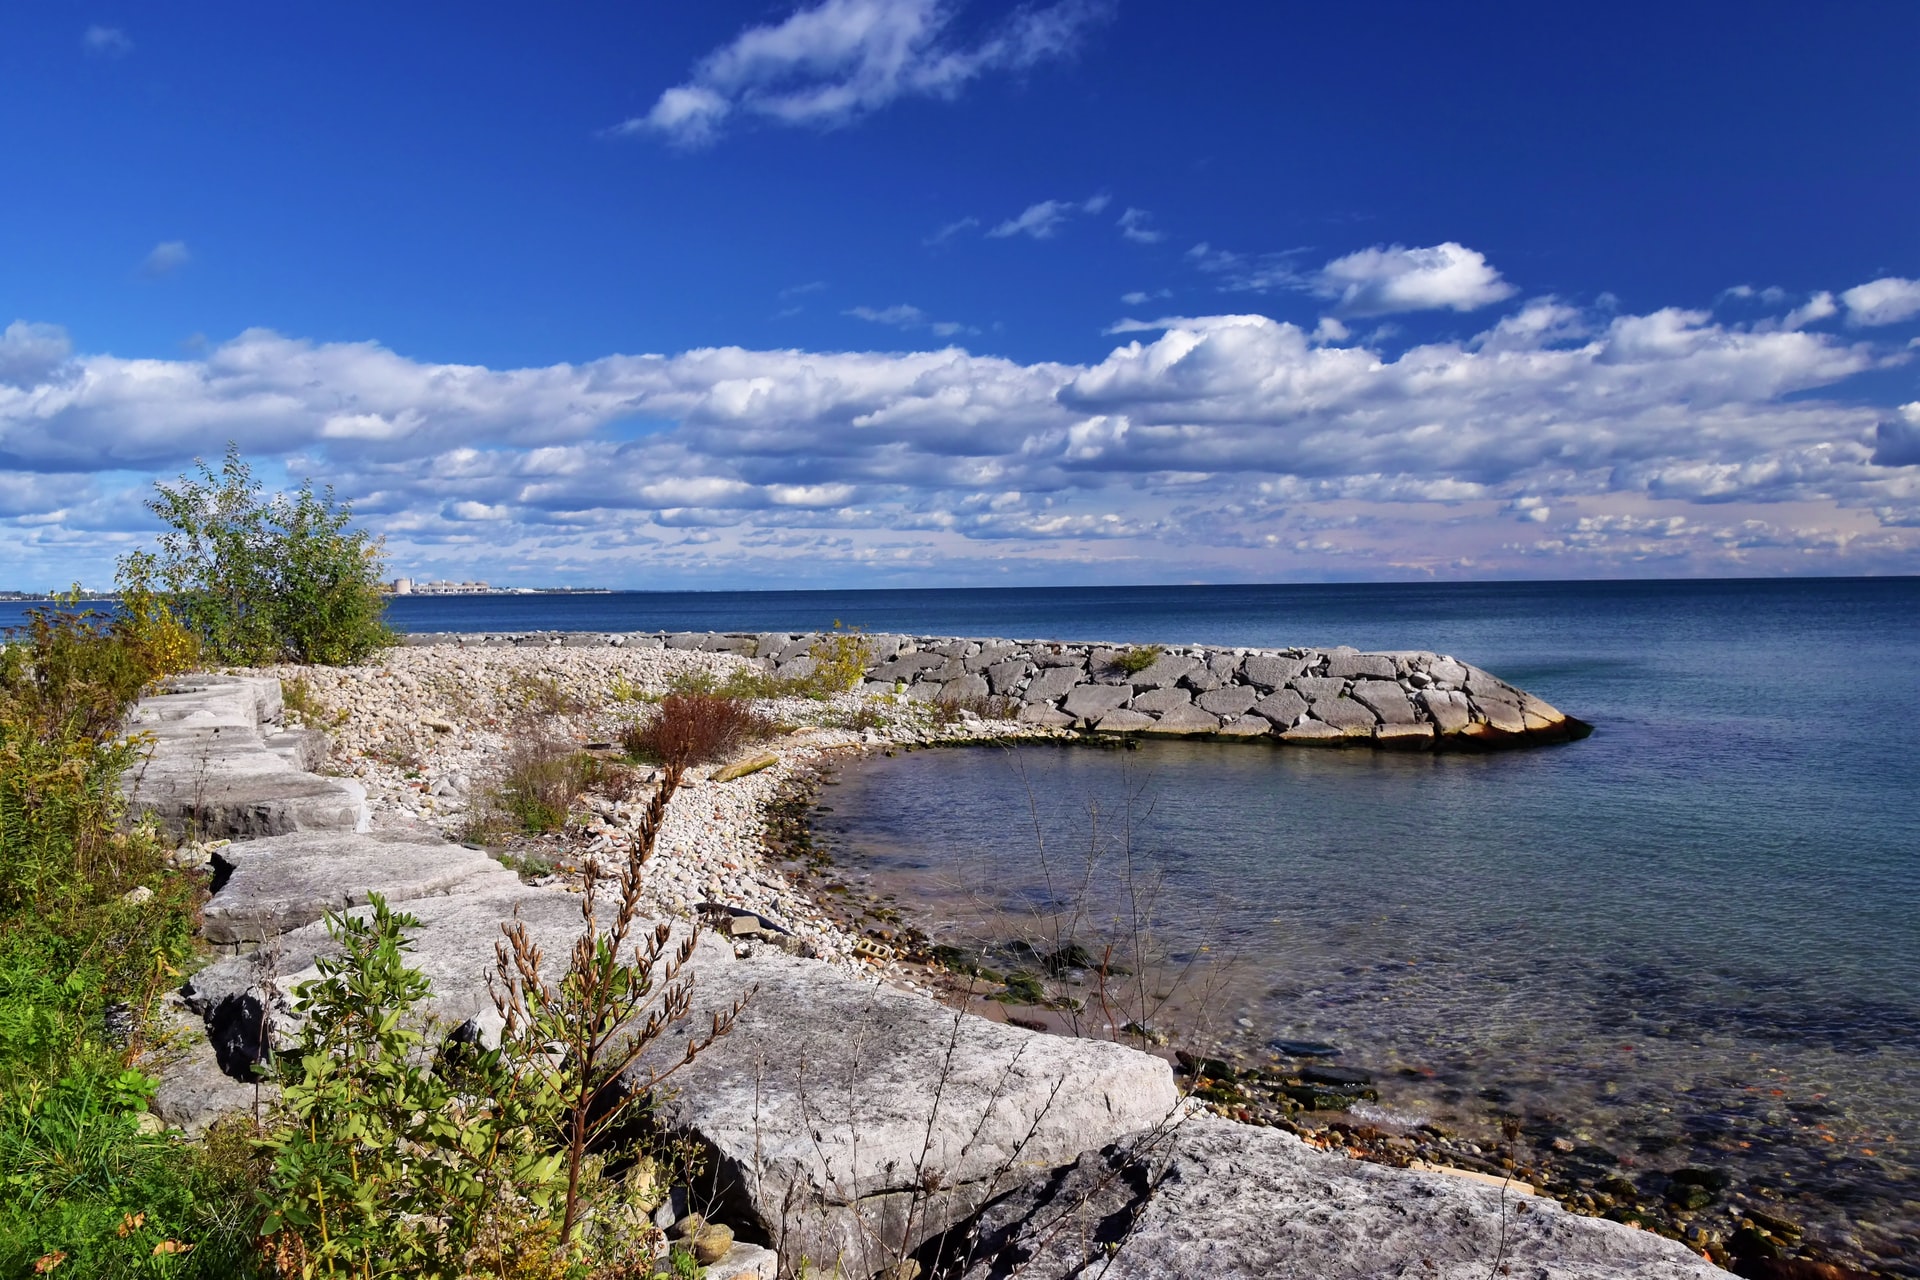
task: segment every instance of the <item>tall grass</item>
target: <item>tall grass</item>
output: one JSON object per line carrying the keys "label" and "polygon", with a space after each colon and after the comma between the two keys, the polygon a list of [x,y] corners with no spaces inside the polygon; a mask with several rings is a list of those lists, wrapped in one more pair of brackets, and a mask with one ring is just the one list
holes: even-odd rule
{"label": "tall grass", "polygon": [[776,729],[771,721],[754,711],[747,699],[715,693],[688,692],[670,694],[659,703],[655,716],[629,726],[621,735],[622,746],[632,759],[653,761],[678,769],[720,761],[744,747],[771,737]]}

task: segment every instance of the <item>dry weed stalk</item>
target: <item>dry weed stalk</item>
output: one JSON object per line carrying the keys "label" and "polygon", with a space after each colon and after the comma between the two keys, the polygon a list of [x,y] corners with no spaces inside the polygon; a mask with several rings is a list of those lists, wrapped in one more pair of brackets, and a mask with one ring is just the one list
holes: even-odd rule
{"label": "dry weed stalk", "polygon": [[502,925],[504,939],[496,944],[496,974],[489,987],[505,1025],[502,1038],[521,1041],[537,1050],[527,1056],[532,1068],[560,1102],[568,1177],[560,1239],[571,1240],[581,1212],[581,1177],[589,1152],[618,1125],[634,1102],[649,1098],[658,1086],[731,1031],[745,1000],[714,1016],[705,1035],[690,1036],[684,1054],[669,1064],[649,1064],[632,1079],[626,1076],[670,1027],[690,1016],[693,978],[685,972],[701,933],[697,924],[677,946],[667,923],[639,929],[645,863],[651,856],[682,771],[671,766],[636,830],[628,858],[610,878],[616,882],[619,903],[603,929],[599,863],[589,863],[581,909],[585,928],[572,945],[568,972],[556,985],[542,975],[543,952],[520,919]]}

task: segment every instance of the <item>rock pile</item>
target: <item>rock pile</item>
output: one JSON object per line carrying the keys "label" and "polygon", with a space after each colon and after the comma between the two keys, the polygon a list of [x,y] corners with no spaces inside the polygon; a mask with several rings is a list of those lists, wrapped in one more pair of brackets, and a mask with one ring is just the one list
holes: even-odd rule
{"label": "rock pile", "polygon": [[[878,634],[863,637],[869,658],[864,689],[871,693],[902,691],[919,701],[989,707],[997,700],[1022,724],[1114,734],[1276,741],[1289,745],[1482,748],[1562,741],[1586,735],[1588,726],[1529,693],[1450,656],[1422,651],[1364,653],[1348,647],[1268,649],[1150,646]],[[680,633],[569,633],[459,637],[438,634],[410,637],[411,643],[526,647],[606,647],[732,654],[752,659],[778,678],[803,678],[812,671],[818,634]]]}

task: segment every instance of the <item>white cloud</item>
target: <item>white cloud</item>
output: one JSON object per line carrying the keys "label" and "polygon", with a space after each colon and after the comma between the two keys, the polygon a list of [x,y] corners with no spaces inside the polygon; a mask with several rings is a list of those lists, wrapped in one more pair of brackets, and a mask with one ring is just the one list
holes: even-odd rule
{"label": "white cloud", "polygon": [[122,57],[132,52],[134,44],[122,29],[95,23],[88,26],[82,36],[83,47],[89,55],[110,58]]}
{"label": "white cloud", "polygon": [[1434,309],[1468,311],[1506,299],[1517,291],[1477,252],[1452,241],[1419,249],[1396,245],[1366,249],[1328,262],[1311,280],[1316,294],[1335,299],[1341,315],[1368,316]]}
{"label": "white cloud", "polygon": [[189,262],[192,256],[184,241],[172,240],[159,243],[149,252],[142,264],[142,271],[150,277],[158,277],[170,274]]}
{"label": "white cloud", "polygon": [[1023,234],[1035,239],[1050,239],[1068,218],[1078,213],[1097,214],[1109,204],[1110,196],[1096,195],[1082,202],[1047,200],[1030,205],[1021,213],[998,224],[986,233],[991,238],[1006,238]]}
{"label": "white cloud", "polygon": [[16,320],[0,331],[0,383],[25,388],[48,380],[72,352],[71,341],[65,329],[59,326]]}
{"label": "white cloud", "polygon": [[1152,215],[1145,210],[1129,207],[1124,210],[1117,221],[1123,237],[1133,242],[1145,244],[1157,243],[1164,239],[1164,233],[1151,227]]}
{"label": "white cloud", "polygon": [[969,47],[956,45],[947,38],[956,12],[945,0],[823,0],[776,23],[753,27],[699,61],[688,82],[665,90],[647,114],[624,122],[616,132],[657,134],[678,145],[696,147],[713,143],[731,119],[743,115],[786,125],[841,126],[903,97],[953,98],[970,82],[988,73],[1021,70],[1072,54],[1089,28],[1110,12],[1104,0],[1062,0],[1045,7],[1019,9]]}
{"label": "white cloud", "polygon": [[[318,344],[252,330],[193,359],[143,360],[72,353],[59,330],[15,323],[0,336],[0,475],[24,476],[0,517],[0,559],[25,566],[113,550],[84,529],[130,519],[83,478],[104,469],[166,473],[228,441],[337,483],[412,564],[451,569],[507,556],[539,564],[603,564],[606,573],[725,574],[791,554],[800,573],[856,566],[988,565],[994,557],[1065,557],[1053,573],[1085,571],[1100,556],[1129,557],[1137,572],[1380,572],[1490,572],[1572,556],[1632,559],[1651,535],[1579,527],[1580,519],[1687,520],[1701,532],[1662,540],[1663,552],[1705,567],[1813,554],[1836,566],[1912,570],[1920,529],[1899,522],[1920,506],[1920,406],[1880,411],[1821,391],[1910,356],[1780,324],[1726,325],[1697,310],[1612,315],[1542,298],[1464,341],[1423,344],[1391,356],[1329,322],[1312,331],[1257,315],[1168,318],[1123,326],[1138,335],[1091,364],[1023,363],[953,349],[896,353],[715,348],[524,369],[423,363],[370,343]],[[851,313],[908,332],[938,333],[924,311],[903,304]],[[1748,521],[1834,532],[1790,549],[1746,528]],[[675,559],[686,529],[716,532],[707,560]],[[1561,531],[1518,547],[1514,521]],[[41,492],[36,473],[71,490]]]}
{"label": "white cloud", "polygon": [[1073,205],[1062,201],[1048,200],[1032,204],[1016,217],[1005,220],[987,232],[990,237],[1005,238],[1022,234],[1038,239],[1050,239],[1073,210]]}
{"label": "white cloud", "polygon": [[979,226],[981,221],[976,217],[968,216],[942,225],[922,243],[930,246],[937,246],[945,243],[956,235]]}
{"label": "white cloud", "polygon": [[883,308],[859,306],[848,309],[845,314],[860,319],[909,331],[925,330],[943,338],[965,333],[978,333],[977,329],[957,322],[932,320],[921,308],[906,304],[898,304]]}
{"label": "white cloud", "polygon": [[1902,322],[1920,313],[1920,281],[1896,277],[1885,277],[1846,290],[1839,297],[1847,309],[1849,323],[1860,326],[1876,326]]}

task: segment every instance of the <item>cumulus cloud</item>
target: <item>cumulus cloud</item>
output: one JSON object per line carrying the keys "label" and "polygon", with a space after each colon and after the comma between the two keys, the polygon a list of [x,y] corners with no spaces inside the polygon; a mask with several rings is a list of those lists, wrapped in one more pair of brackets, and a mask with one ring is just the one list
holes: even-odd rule
{"label": "cumulus cloud", "polygon": [[1875,447],[1872,460],[1876,465],[1886,467],[1920,466],[1920,400],[1903,406],[1899,410],[1900,417],[1879,422],[1875,430]]}
{"label": "cumulus cloud", "polygon": [[72,345],[66,330],[60,326],[16,320],[0,331],[0,383],[25,388],[47,381],[71,353]]}
{"label": "cumulus cloud", "polygon": [[1847,309],[1849,323],[1860,326],[1876,326],[1902,322],[1920,313],[1920,281],[1896,277],[1884,277],[1846,290],[1839,297]]}
{"label": "cumulus cloud", "polygon": [[159,243],[151,250],[142,263],[142,271],[150,277],[159,277],[171,274],[191,261],[191,254],[185,241],[174,240]]}
{"label": "cumulus cloud", "polygon": [[1340,315],[1369,316],[1434,309],[1469,311],[1509,298],[1516,292],[1480,253],[1452,241],[1419,249],[1396,245],[1365,249],[1328,262],[1310,280],[1318,295],[1334,299]]}
{"label": "cumulus cloud", "polygon": [[1072,54],[1088,29],[1108,15],[1106,0],[1058,0],[1052,5],[1019,9],[973,44],[961,45],[950,39],[956,8],[945,0],[824,0],[793,12],[782,22],[752,27],[698,62],[687,82],[664,91],[647,114],[622,123],[615,132],[654,134],[680,146],[697,147],[714,143],[731,120],[743,116],[795,126],[833,127],[846,124],[903,97],[953,98],[969,83],[990,73],[1022,70]]}
{"label": "cumulus cloud", "polygon": [[123,29],[95,23],[88,26],[82,36],[82,46],[89,55],[106,58],[122,57],[132,52],[134,45]]}
{"label": "cumulus cloud", "polygon": [[[1022,362],[948,349],[889,353],[713,348],[522,369],[424,363],[371,343],[314,343],[252,330],[193,359],[143,360],[72,353],[58,330],[13,324],[0,339],[0,472],[82,480],[103,470],[165,473],[232,440],[358,495],[397,549],[427,565],[433,555],[599,558],[714,573],[727,556],[828,555],[845,564],[965,564],[990,542],[998,555],[1136,556],[1140,563],[1224,564],[1243,551],[1294,558],[1247,563],[1249,573],[1336,563],[1387,572],[1476,571],[1563,555],[1614,555],[1628,534],[1578,522],[1614,515],[1698,521],[1709,506],[1734,536],[1666,540],[1690,558],[1774,554],[1740,529],[1747,519],[1841,531],[1806,553],[1895,568],[1920,538],[1876,514],[1920,506],[1920,404],[1894,415],[1820,392],[1908,355],[1774,322],[1732,326],[1690,309],[1615,315],[1540,298],[1469,338],[1383,353],[1333,321],[1311,330],[1256,314],[1172,318],[1127,327],[1133,335],[1093,363]],[[851,313],[905,331],[937,332],[923,311],[903,304]],[[674,559],[690,544],[668,530],[720,531],[699,560]],[[83,517],[36,517],[43,545]],[[0,555],[19,552],[22,526],[3,526]],[[1536,542],[1513,544],[1515,522],[1542,531]]]}

